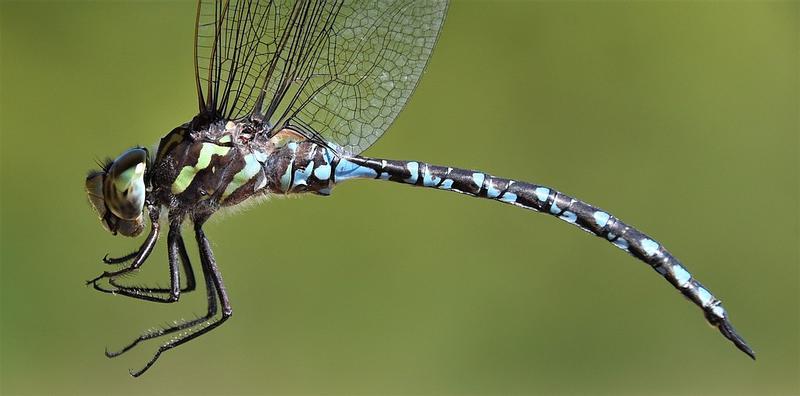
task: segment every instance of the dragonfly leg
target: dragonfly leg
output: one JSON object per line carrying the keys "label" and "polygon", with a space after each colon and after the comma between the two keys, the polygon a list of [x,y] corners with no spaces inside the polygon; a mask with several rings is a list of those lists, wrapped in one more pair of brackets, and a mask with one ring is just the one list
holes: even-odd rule
{"label": "dragonfly leg", "polygon": [[131,260],[128,256],[134,256],[130,265],[122,269],[115,271],[105,271],[100,275],[86,282],[86,284],[93,284],[95,288],[100,291],[105,291],[96,284],[100,279],[113,277],[133,271],[139,268],[147,259],[155,246],[159,236],[160,230],[160,226],[158,222],[159,211],[156,207],[149,210],[151,223],[151,229],[141,247],[134,253],[116,259],[105,257],[103,261],[107,263],[117,264]]}
{"label": "dragonfly leg", "polygon": [[[105,351],[107,357],[112,358],[120,355],[126,352],[142,342],[151,339],[193,327],[203,322],[211,320],[217,314],[217,302],[216,289],[210,273],[204,264],[202,270],[205,283],[208,304],[207,307],[207,312],[205,316],[183,321],[172,326],[152,329],[142,334],[131,342],[118,351]],[[186,263],[188,263],[188,255],[186,255],[185,247],[179,233],[178,239],[182,253],[185,257]],[[194,281],[192,274],[192,284]]]}
{"label": "dragonfly leg", "polygon": [[179,242],[180,234],[180,223],[172,223],[168,235],[168,257],[170,276],[170,283],[171,287],[168,289],[155,288],[164,291],[153,292],[149,291],[145,288],[132,287],[119,285],[113,276],[108,278],[108,282],[116,289],[105,289],[94,283],[94,288],[105,293],[118,294],[133,298],[154,302],[165,303],[170,303],[178,301],[181,292],[178,261],[182,261],[184,265],[188,263],[188,254],[180,258],[181,250],[181,246]]}
{"label": "dragonfly leg", "polygon": [[201,262],[206,280],[210,279],[214,290],[215,290],[221,306],[221,315],[215,319],[211,318],[201,327],[195,331],[190,331],[180,334],[179,336],[160,346],[152,358],[140,369],[129,373],[136,378],[145,372],[157,361],[161,354],[169,350],[192,340],[208,332],[217,327],[227,320],[232,314],[232,308],[219,270],[216,264],[209,242],[202,229],[203,220],[195,223],[195,235],[199,247]]}
{"label": "dragonfly leg", "polygon": [[139,252],[140,249],[123,256],[115,258],[111,257],[107,253],[101,260],[106,264],[112,265],[124,263],[131,260],[135,258]]}
{"label": "dragonfly leg", "polygon": [[[137,257],[141,250],[145,248],[147,241],[137,250],[126,255],[119,257],[109,257],[108,253],[101,259],[105,264],[114,265],[124,263],[132,260]],[[150,215],[151,222],[158,223],[158,219],[160,212],[158,208],[153,205],[148,205],[148,211]]]}
{"label": "dragonfly leg", "polygon": [[[178,251],[180,255],[180,261],[187,279],[186,282],[186,286],[179,289],[179,293],[187,293],[196,290],[196,281],[195,276],[182,236],[178,231],[176,239]],[[116,278],[109,278],[109,284],[110,284],[119,290],[125,290],[148,294],[155,293],[169,293],[173,291],[173,288],[134,286],[129,286],[123,285],[117,282]],[[173,244],[168,239],[168,245]],[[172,228],[169,232],[172,233]]]}

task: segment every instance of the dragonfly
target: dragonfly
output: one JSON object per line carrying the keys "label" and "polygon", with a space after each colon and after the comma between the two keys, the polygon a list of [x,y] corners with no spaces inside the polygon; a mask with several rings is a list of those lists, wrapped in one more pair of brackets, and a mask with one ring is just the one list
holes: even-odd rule
{"label": "dragonfly", "polygon": [[[440,34],[448,6],[443,0],[345,0],[341,1],[199,0],[194,16],[194,77],[199,111],[192,119],[167,133],[153,150],[136,146],[89,172],[84,183],[89,201],[106,231],[129,237],[140,236],[149,222],[149,230],[138,250],[120,257],[103,257],[102,261],[113,268],[86,282],[98,291],[158,303],[175,303],[183,293],[194,291],[198,286],[182,233],[182,224],[191,222],[199,253],[201,274],[207,296],[206,314],[146,331],[119,350],[105,352],[110,359],[119,356],[150,339],[165,340],[143,367],[129,372],[136,378],[147,371],[166,352],[217,328],[232,316],[232,304],[203,226],[217,211],[268,196],[299,194],[330,195],[334,186],[351,179],[374,179],[465,194],[548,214],[601,238],[651,267],[701,310],[708,322],[743,352],[755,360],[755,353],[734,329],[720,300],[690,274],[686,267],[659,242],[607,212],[547,186],[499,177],[477,170],[435,165],[420,161],[383,159],[361,155],[389,128],[416,88]],[[150,256],[162,233],[166,233],[169,287],[151,287],[127,284],[124,278],[137,272]]]}

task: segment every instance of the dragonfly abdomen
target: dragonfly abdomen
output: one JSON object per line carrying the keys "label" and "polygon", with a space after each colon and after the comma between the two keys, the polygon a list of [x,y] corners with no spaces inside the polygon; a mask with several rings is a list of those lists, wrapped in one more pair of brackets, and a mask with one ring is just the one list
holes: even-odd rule
{"label": "dragonfly abdomen", "polygon": [[669,253],[659,242],[642,232],[626,224],[607,212],[546,186],[497,177],[478,171],[432,165],[421,162],[388,160],[354,156],[341,158],[338,162],[333,177],[334,182],[355,178],[368,178],[388,180],[412,185],[456,192],[497,201],[551,215],[604,239],[649,265],[666,279],[685,296],[702,309],[707,320],[742,351],[754,358],[754,353],[740,336],[733,329],[719,300],[690,274],[678,259]]}

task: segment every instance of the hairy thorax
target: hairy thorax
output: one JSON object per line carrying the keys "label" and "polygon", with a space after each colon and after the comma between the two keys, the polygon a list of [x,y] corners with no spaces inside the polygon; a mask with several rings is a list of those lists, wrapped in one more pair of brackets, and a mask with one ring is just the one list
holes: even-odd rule
{"label": "hairy thorax", "polygon": [[[189,124],[176,128],[161,140],[153,165],[152,181],[153,193],[160,204],[187,212],[212,212],[221,207],[236,205],[252,197],[268,194],[296,192],[286,189],[286,177],[293,167],[323,154],[325,150],[308,140],[299,133],[290,129],[285,129],[268,138],[266,132],[247,122],[238,123],[230,121],[215,123],[198,131],[193,131]],[[328,186],[313,186],[315,190]]]}

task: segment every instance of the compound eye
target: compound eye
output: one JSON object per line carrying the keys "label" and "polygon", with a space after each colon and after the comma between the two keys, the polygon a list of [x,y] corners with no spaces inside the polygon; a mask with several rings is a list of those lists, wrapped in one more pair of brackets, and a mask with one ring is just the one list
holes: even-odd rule
{"label": "compound eye", "polygon": [[116,159],[107,170],[103,185],[103,191],[106,205],[113,214],[124,220],[135,220],[142,214],[146,195],[144,177],[146,166],[147,152],[140,148],[134,148],[125,152]]}

